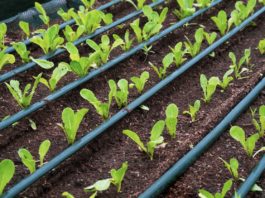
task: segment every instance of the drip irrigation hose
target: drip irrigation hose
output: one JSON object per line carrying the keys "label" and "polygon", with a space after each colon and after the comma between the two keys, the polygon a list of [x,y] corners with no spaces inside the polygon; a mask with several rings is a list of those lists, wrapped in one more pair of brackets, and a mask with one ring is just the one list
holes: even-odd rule
{"label": "drip irrigation hose", "polygon": [[[84,42],[88,39],[94,38],[95,37],[129,20],[143,13],[142,9],[131,13],[122,18],[117,20],[111,24],[108,25],[98,29],[93,33],[83,37],[79,39],[72,43],[76,46]],[[5,81],[15,76],[16,75],[34,67],[38,65],[35,62],[31,62],[20,66],[19,66],[12,70],[3,74],[4,75],[0,75],[0,83]],[[65,48],[59,48],[53,52],[45,55],[39,58],[40,59],[46,59],[44,60],[50,59],[67,51]],[[150,4],[149,6],[152,7],[158,6],[164,2],[164,0],[159,0],[155,2]]]}
{"label": "drip irrigation hose", "polygon": [[[96,9],[97,10],[101,11],[106,9],[112,6],[121,2],[123,0],[115,0],[111,1],[101,6]],[[73,25],[75,22],[75,20],[73,19],[70,20],[65,22],[59,25],[60,30],[64,28],[68,25]],[[11,46],[10,46],[6,49],[5,53],[11,53],[15,51],[15,49]],[[29,45],[31,43],[30,39],[27,39],[22,42],[26,45]]]}
{"label": "drip irrigation hose", "polygon": [[[244,198],[254,185],[256,182],[260,177],[264,171],[265,169],[265,155],[263,155],[263,156],[256,166],[252,171],[250,175],[248,177],[240,187],[237,192],[240,198]],[[233,197],[235,198],[235,196]]]}
{"label": "drip irrigation hose", "polygon": [[[227,127],[229,127],[230,123],[234,121],[251,103],[257,96],[265,87],[265,78],[263,78],[247,96],[228,114],[226,116],[213,130],[209,132],[207,136],[201,140],[198,144],[183,157],[179,160],[163,175],[157,180],[144,192],[138,198],[149,198],[158,196],[162,192],[173,182],[187,170],[203,153],[205,151],[220,137]],[[179,69],[185,70],[193,64],[194,64],[204,56],[212,51],[242,29],[252,21],[265,12],[265,6],[251,16],[238,26],[236,27],[197,56]]]}
{"label": "drip irrigation hose", "polygon": [[[181,74],[175,72],[142,95],[132,102],[125,108],[121,110],[109,119],[103,123],[95,129],[93,131],[89,132],[77,141],[72,145],[67,148],[60,153],[43,166],[36,170],[35,172],[19,182],[0,198],[13,198],[28,187],[50,171],[55,168],[82,148],[88,144],[101,134],[107,129],[120,120],[140,105],[145,101],[152,96],[158,91],[164,87],[170,82],[172,81]],[[222,1],[223,0],[215,0],[209,7],[196,12],[195,15],[198,16],[198,12],[201,14]],[[157,35],[153,37],[148,41],[144,42],[150,44],[151,40],[155,41],[159,36]],[[182,20],[183,21],[187,22],[192,19],[194,15]],[[169,33],[167,29],[160,33],[164,36]],[[176,24],[172,26],[169,28],[174,31]],[[180,24],[181,22],[176,23]]]}
{"label": "drip irrigation hose", "polygon": [[216,0],[207,8],[202,9],[198,11],[191,16],[184,19],[174,24],[168,28],[164,30],[158,34],[152,37],[148,40],[140,44],[128,51],[122,54],[116,58],[103,65],[99,68],[95,70],[93,70],[88,74],[86,76],[79,79],[63,87],[57,91],[49,95],[43,99],[33,104],[27,108],[20,111],[15,114],[12,115],[6,119],[0,122],[0,130],[1,130],[7,127],[25,117],[37,110],[43,107],[48,103],[55,100],[65,94],[93,78],[107,70],[113,67],[117,64],[119,63],[143,49],[143,47],[147,46],[157,41],[161,38],[165,36],[173,31],[178,28],[205,12],[212,7],[216,5],[221,2],[223,1],[221,0]]}

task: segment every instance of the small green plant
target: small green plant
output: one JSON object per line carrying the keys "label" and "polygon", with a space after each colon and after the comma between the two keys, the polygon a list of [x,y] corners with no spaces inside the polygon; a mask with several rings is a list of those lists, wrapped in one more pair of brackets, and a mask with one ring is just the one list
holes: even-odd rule
{"label": "small green plant", "polygon": [[124,39],[122,39],[119,35],[115,34],[113,36],[114,39],[119,41],[119,43],[121,39],[122,40],[122,44],[120,45],[123,51],[128,51],[131,47],[133,43],[134,39],[130,39],[130,31],[128,30],[126,30],[126,32],[124,36]]}
{"label": "small green plant", "polygon": [[35,7],[37,11],[38,11],[40,15],[39,14],[40,19],[44,22],[43,23],[49,27],[50,19],[45,10],[40,3],[36,2],[35,3]]}
{"label": "small green plant", "polygon": [[63,33],[65,37],[68,42],[73,42],[80,38],[80,37],[85,31],[85,30],[84,26],[79,26],[76,31],[73,30],[71,26],[67,25],[63,31]]}
{"label": "small green plant", "polygon": [[208,81],[207,78],[204,74],[201,74],[200,77],[200,84],[203,91],[204,98],[202,99],[207,103],[209,103],[212,97],[216,90],[217,85],[218,85],[220,80],[219,79],[218,77],[211,77]]}
{"label": "small green plant", "polygon": [[[33,96],[41,78],[42,74],[39,74],[35,79],[33,86],[29,83],[26,85],[23,91],[23,93],[21,89],[20,90],[20,85],[19,81],[15,80],[11,80],[9,84],[7,83],[5,83],[9,91],[12,95],[13,97],[19,105],[23,108],[24,108],[28,107],[31,103]],[[31,92],[30,90],[31,88]]]}
{"label": "small green plant", "polygon": [[65,9],[60,8],[57,12],[57,14],[61,17],[63,21],[67,21],[71,20],[72,16],[71,15],[72,12],[74,12],[74,8],[71,8],[66,11],[63,10]]}
{"label": "small green plant", "polygon": [[[113,90],[113,95],[118,106],[120,108],[127,105],[128,101],[128,97],[129,93],[128,88],[129,88],[128,83],[128,81],[124,79],[120,79],[117,84],[117,86],[114,80],[109,80],[109,85],[111,90]],[[119,90],[117,88],[118,86]]]}
{"label": "small green plant", "polygon": [[203,33],[206,40],[209,45],[212,45],[214,41],[215,41],[217,37],[217,33],[215,32],[209,33],[208,34],[205,30],[204,33]]}
{"label": "small green plant", "polygon": [[83,108],[79,110],[75,113],[74,110],[68,107],[64,109],[62,113],[62,118],[63,124],[59,124],[59,125],[63,130],[66,136],[69,145],[73,144],[76,138],[77,132],[82,121],[85,115],[87,114],[88,110],[89,109]]}
{"label": "small green plant", "polygon": [[225,166],[235,181],[237,181],[239,178],[238,170],[239,166],[238,160],[234,158],[231,158],[229,162],[225,161],[224,159],[220,158],[223,162]]}
{"label": "small green plant", "polygon": [[56,88],[57,84],[61,79],[62,78],[66,75],[69,70],[68,70],[67,66],[64,66],[66,65],[60,63],[53,71],[53,72],[49,80],[46,79],[42,77],[40,80],[40,84],[41,83],[47,87],[48,87],[51,92],[53,92]]}
{"label": "small green plant", "polygon": [[15,63],[16,59],[15,61],[15,56],[13,54],[9,54],[5,53],[5,49],[1,50],[3,51],[0,50],[0,71],[2,70],[4,66],[8,64],[12,64]]}
{"label": "small green plant", "polygon": [[211,5],[211,4],[213,0],[197,0],[197,3],[195,5],[200,8],[205,8]]}
{"label": "small green plant", "polygon": [[220,10],[222,11],[219,11],[218,15],[213,17],[211,17],[211,18],[219,30],[222,36],[225,34],[228,29],[228,20],[226,12],[224,10]]}
{"label": "small green plant", "polygon": [[94,4],[95,4],[95,1],[97,0],[81,0],[81,1],[86,8],[87,9],[92,9]]}
{"label": "small green plant", "polygon": [[135,9],[139,10],[142,9],[146,1],[147,0],[137,0],[135,4],[134,1],[130,0],[125,0],[134,6],[135,8]]}
{"label": "small green plant", "polygon": [[169,104],[166,109],[166,117],[165,122],[167,130],[171,137],[171,138],[175,138],[176,136],[176,132],[178,121],[178,117],[179,111],[178,107],[174,104]]}
{"label": "small green plant", "polygon": [[230,133],[231,137],[240,143],[245,151],[250,158],[251,156],[252,158],[256,143],[257,142],[259,138],[259,134],[257,133],[254,134],[247,138],[246,138],[244,130],[238,126],[234,126],[230,129]]}
{"label": "small green plant", "polygon": [[206,190],[202,189],[199,190],[199,192],[198,196],[201,198],[225,198],[225,197],[227,193],[231,188],[233,183],[232,179],[230,179],[224,183],[221,193],[218,192],[218,193],[213,194]]}
{"label": "small green plant", "polygon": [[30,61],[29,55],[30,53],[30,51],[28,51],[26,46],[25,43],[21,42],[17,42],[19,43],[12,43],[12,45],[16,51],[18,55],[19,55],[22,60],[22,61],[26,63]]}
{"label": "small green plant", "polygon": [[10,181],[13,177],[15,172],[15,166],[12,160],[6,159],[5,159],[0,162],[0,182],[1,180],[0,185],[0,195],[2,195],[4,190],[6,186]]}
{"label": "small green plant", "polygon": [[225,90],[234,79],[231,75],[233,73],[233,69],[232,71],[231,69],[227,71],[224,75],[222,81],[220,80],[218,85],[224,90]]}
{"label": "small green plant", "polygon": [[263,137],[265,134],[265,105],[263,105],[259,107],[259,113],[258,111],[259,119],[258,121],[255,117],[255,110],[252,114],[252,122],[257,132],[259,133],[260,137]]}
{"label": "small green plant", "polygon": [[196,119],[196,116],[198,112],[200,109],[201,105],[200,100],[196,100],[193,105],[189,105],[189,110],[187,111],[185,111],[182,113],[190,115],[193,123]]}
{"label": "small green plant", "polygon": [[35,36],[31,38],[31,42],[39,46],[43,51],[46,54],[52,51],[53,51],[59,47],[60,47],[61,44],[63,44],[64,40],[63,38],[59,36],[59,26],[60,25],[56,24],[50,27],[45,31],[43,33],[41,36]]}
{"label": "small green plant", "polygon": [[[21,149],[19,149],[18,154],[21,159],[23,164],[27,167],[31,174],[35,172],[36,170],[36,165],[37,161],[33,158],[32,154],[27,149],[23,148]],[[45,140],[40,144],[39,149],[39,165],[40,167],[43,166],[44,162],[44,159],[48,152],[50,148],[51,144],[52,143],[48,140]]]}
{"label": "small green plant", "polygon": [[145,85],[149,78],[149,72],[145,71],[139,76],[141,77],[135,77],[137,76],[131,77],[132,84],[131,82],[130,87],[131,88],[135,87],[137,89],[138,93],[140,93],[141,94],[145,86]]}
{"label": "small green plant", "polygon": [[141,140],[139,136],[134,132],[130,130],[123,130],[123,134],[127,136],[138,145],[139,149],[144,152],[149,156],[151,160],[153,160],[154,152],[155,149],[160,145],[164,143],[164,139],[162,135],[165,126],[165,122],[163,120],[159,120],[161,121],[156,122],[151,131],[151,134],[149,140],[146,144],[146,147],[144,144]]}
{"label": "small green plant", "polygon": [[5,45],[5,38],[7,30],[7,27],[5,23],[0,23],[0,50],[3,49],[4,49]]}
{"label": "small green plant", "polygon": [[171,53],[167,54],[163,59],[162,62],[163,66],[159,67],[156,66],[151,63],[149,63],[152,68],[156,73],[160,79],[161,79],[165,78],[167,71],[167,70],[172,63],[173,63],[173,59],[174,57],[173,53]]}
{"label": "small green plant", "polygon": [[192,42],[186,37],[187,42],[184,42],[186,49],[186,53],[190,54],[193,58],[194,57],[200,52],[202,41],[203,43],[204,36],[204,32],[203,28],[200,28],[196,30],[195,35],[195,41],[193,45]]}
{"label": "small green plant", "polygon": [[29,38],[30,36],[30,32],[29,23],[28,23],[24,21],[20,21],[19,24],[19,26],[26,36],[26,38]]}
{"label": "small green plant", "polygon": [[177,9],[172,12],[180,19],[182,19],[187,17],[191,15],[195,12],[196,9],[192,6],[194,6],[194,0],[177,0],[177,2],[180,8],[180,10],[177,10]]}
{"label": "small green plant", "polygon": [[259,41],[258,48],[260,52],[262,55],[265,54],[265,39],[263,39]]}
{"label": "small green plant", "polygon": [[174,62],[177,67],[181,66],[182,63],[186,61],[186,57],[185,59],[184,57],[186,53],[186,50],[183,50],[183,44],[182,42],[178,42],[175,46],[176,47],[172,48],[170,47],[172,54],[173,52],[174,58]]}
{"label": "small green plant", "polygon": [[85,188],[84,189],[85,192],[89,192],[93,193],[90,197],[90,198],[94,198],[97,196],[98,192],[100,192],[108,190],[111,184],[112,184],[117,187],[117,192],[121,192],[121,186],[125,175],[128,168],[128,162],[124,162],[119,170],[113,169],[110,171],[111,177],[112,178],[110,178],[99,180],[92,185]]}

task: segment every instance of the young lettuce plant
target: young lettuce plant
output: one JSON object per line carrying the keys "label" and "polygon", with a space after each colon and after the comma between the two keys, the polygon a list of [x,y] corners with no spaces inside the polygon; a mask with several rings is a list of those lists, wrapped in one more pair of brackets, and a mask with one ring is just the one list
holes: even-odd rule
{"label": "young lettuce plant", "polygon": [[203,28],[200,28],[196,30],[195,35],[195,41],[193,45],[192,42],[186,37],[187,42],[184,42],[186,49],[186,53],[190,54],[193,58],[194,57],[200,52],[202,41],[203,43],[204,36],[204,32]]}
{"label": "young lettuce plant", "polygon": [[[42,75],[42,73],[35,78],[35,82],[34,82],[33,86],[29,83],[26,85],[23,91],[23,93],[21,89],[20,90],[20,85],[19,81],[15,80],[11,80],[9,84],[7,83],[5,83],[9,91],[12,95],[13,97],[19,105],[23,108],[24,108],[28,107],[31,103],[31,101],[35,92],[36,89],[40,81],[40,79]],[[31,92],[30,90],[31,88]]]}
{"label": "young lettuce plant", "polygon": [[108,190],[111,184],[112,184],[117,187],[117,192],[121,192],[121,188],[122,182],[127,171],[128,167],[128,162],[124,162],[121,167],[122,168],[117,169],[113,169],[110,171],[111,177],[112,178],[110,178],[99,180],[92,185],[85,188],[84,189],[85,192],[89,192],[93,193],[90,197],[90,198],[94,198],[97,196],[98,192],[100,192]]}
{"label": "young lettuce plant", "polygon": [[258,48],[260,52],[262,55],[265,54],[265,39],[263,39],[259,41]]}
{"label": "young lettuce plant", "polygon": [[185,60],[186,62],[186,58],[184,58],[184,57],[186,53],[186,50],[183,50],[183,44],[182,42],[178,42],[175,46],[176,47],[172,48],[170,47],[172,53],[174,57],[174,62],[177,67],[181,66],[181,65]]}
{"label": "young lettuce plant", "polygon": [[50,19],[45,10],[41,4],[37,2],[35,2],[35,7],[37,11],[38,11],[40,15],[39,14],[40,19],[44,22],[43,23],[49,27]]}
{"label": "young lettuce plant", "polygon": [[220,158],[223,162],[225,166],[235,181],[237,181],[239,178],[238,170],[239,166],[238,160],[234,158],[231,158],[229,162],[225,161],[224,159]]}
{"label": "young lettuce plant", "polygon": [[26,46],[25,43],[21,42],[17,42],[19,43],[12,43],[12,45],[16,51],[17,53],[20,57],[24,63],[26,63],[30,61],[29,54],[30,56],[30,51],[28,51]]}
{"label": "young lettuce plant", "polygon": [[172,63],[173,63],[173,59],[174,57],[173,53],[171,53],[167,54],[163,59],[162,62],[163,66],[159,67],[156,66],[151,63],[149,63],[152,68],[156,73],[160,79],[161,79],[165,78],[167,71],[167,70]]}
{"label": "young lettuce plant", "polygon": [[122,39],[122,42],[121,45],[120,45],[123,51],[128,51],[131,47],[133,43],[134,39],[130,39],[130,31],[128,30],[126,30],[126,32],[124,36],[124,38],[123,40],[119,35],[115,34],[113,36],[114,39],[119,41],[120,43]]}
{"label": "young lettuce plant", "polygon": [[136,10],[138,10],[142,9],[146,1],[147,0],[137,0],[135,4],[134,1],[130,0],[125,0],[134,6]]}
{"label": "young lettuce plant", "polygon": [[[36,170],[36,165],[37,161],[33,158],[32,154],[27,149],[23,148],[21,149],[19,149],[18,154],[21,159],[22,163],[27,167],[30,172],[30,174],[34,173]],[[44,162],[44,159],[48,152],[50,148],[51,144],[52,143],[48,140],[45,140],[40,144],[39,149],[39,165],[40,167],[43,166]]]}
{"label": "young lettuce plant", "polygon": [[200,8],[205,8],[209,6],[211,5],[209,4],[211,4],[213,0],[197,0],[197,3],[194,5]]}
{"label": "young lettuce plant", "polygon": [[150,74],[149,76],[149,72],[145,71],[139,76],[141,77],[135,77],[137,76],[131,77],[132,84],[131,82],[130,87],[131,88],[135,87],[137,90],[139,94],[141,94],[144,88],[147,81],[148,81]]}
{"label": "young lettuce plant", "polygon": [[208,81],[207,78],[204,74],[201,74],[200,77],[200,84],[203,91],[204,98],[203,100],[207,103],[209,103],[212,97],[216,90],[216,88],[220,81],[218,77],[211,77]]}
{"label": "young lettuce plant", "polygon": [[61,8],[57,11],[57,13],[61,18],[62,20],[66,22],[67,21],[71,20],[72,16],[71,15],[72,12],[74,12],[74,8],[68,9],[67,11],[63,11],[65,10]]}
{"label": "young lettuce plant", "polygon": [[[113,95],[118,106],[118,108],[122,108],[122,107],[127,105],[128,101],[128,97],[129,93],[128,88],[129,88],[128,83],[128,81],[124,79],[120,79],[117,84],[117,86],[114,80],[109,80],[109,83],[108,81],[111,90],[113,90]],[[118,86],[119,90],[117,88]]]}
{"label": "young lettuce plant", "polygon": [[263,137],[265,134],[265,105],[263,105],[259,107],[259,122],[255,117],[255,110],[252,114],[252,122],[254,126],[260,137]]}
{"label": "young lettuce plant", "polygon": [[226,181],[223,186],[222,191],[217,193],[213,194],[206,190],[202,189],[199,190],[199,192],[198,196],[201,198],[225,198],[227,193],[231,188],[233,183],[232,179],[230,179]]}
{"label": "young lettuce plant", "polygon": [[176,132],[178,121],[178,117],[179,111],[178,107],[175,104],[171,103],[173,104],[169,104],[166,109],[166,117],[165,122],[167,130],[171,137],[171,138],[175,138],[176,136]]}
{"label": "young lettuce plant", "polygon": [[260,138],[258,133],[254,134],[247,138],[245,136],[245,131],[241,128],[237,126],[234,126],[230,129],[230,133],[231,137],[240,143],[245,151],[250,158],[251,156],[252,158],[256,143],[258,140]]}
{"label": "young lettuce plant", "polygon": [[46,54],[50,52],[55,50],[56,49],[62,44],[63,44],[64,40],[63,38],[59,36],[59,26],[60,25],[56,24],[52,26],[45,31],[43,33],[41,36],[35,36],[31,38],[31,42],[39,46],[43,51]]}
{"label": "young lettuce plant", "polygon": [[224,75],[222,81],[220,80],[218,85],[224,90],[225,90],[234,79],[232,76],[229,76],[233,73],[233,69],[232,71],[231,69],[227,71]]}
{"label": "young lettuce plant", "polygon": [[212,45],[214,41],[215,41],[217,37],[217,33],[215,32],[209,33],[208,34],[205,30],[204,33],[203,33],[206,40],[209,45]]}
{"label": "young lettuce plant", "polygon": [[69,145],[73,144],[76,138],[77,132],[82,121],[85,115],[87,114],[88,110],[89,109],[83,108],[79,110],[75,113],[74,110],[68,107],[64,109],[62,113],[62,118],[63,124],[59,124],[59,125],[63,130],[65,134]]}
{"label": "young lettuce plant", "polygon": [[86,8],[87,9],[89,10],[93,8],[93,4],[94,5],[96,0],[81,0],[82,3]]}
{"label": "young lettuce plant", "polygon": [[194,0],[177,0],[177,2],[179,6],[180,10],[177,10],[177,9],[172,12],[180,19],[186,18],[187,17],[191,15],[195,12],[196,9],[192,6],[194,6]]}
{"label": "young lettuce plant", "polygon": [[139,149],[144,152],[149,156],[151,160],[153,160],[154,152],[156,148],[160,145],[164,143],[164,139],[162,135],[165,126],[165,122],[163,120],[159,120],[161,121],[156,122],[151,131],[151,135],[148,142],[147,142],[145,147],[144,143],[141,140],[139,136],[134,132],[130,130],[123,130],[123,134],[127,136],[138,145]]}
{"label": "young lettuce plant", "polygon": [[186,114],[190,115],[190,116],[192,120],[193,123],[196,119],[196,116],[198,112],[200,109],[201,105],[200,100],[196,100],[193,105],[189,105],[189,111],[185,111],[182,113]]}
{"label": "young lettuce plant", "polygon": [[30,36],[30,32],[29,23],[28,23],[24,21],[20,21],[19,24],[19,26],[26,36],[26,38],[29,38]]}
{"label": "young lettuce plant", "polygon": [[7,27],[5,23],[0,23],[0,50],[3,49],[4,49],[5,45],[5,38],[7,30]]}
{"label": "young lettuce plant", "polygon": [[0,176],[1,180],[0,185],[0,196],[2,195],[4,190],[6,186],[10,181],[13,177],[15,172],[15,166],[12,160],[6,159],[5,159],[0,162]]}
{"label": "young lettuce plant", "polygon": [[84,26],[79,26],[76,31],[73,30],[71,26],[67,25],[63,31],[63,33],[65,37],[68,42],[73,42],[80,38],[80,37],[85,31],[85,30]]}
{"label": "young lettuce plant", "polygon": [[15,56],[13,54],[9,54],[5,53],[6,48],[1,51],[0,49],[0,71],[2,70],[4,66],[8,64],[12,64],[15,63],[16,59],[15,61]]}
{"label": "young lettuce plant", "polygon": [[211,18],[219,30],[222,36],[225,34],[228,29],[228,20],[226,12],[224,10],[220,10],[222,11],[219,11],[218,15],[213,17],[211,17]]}

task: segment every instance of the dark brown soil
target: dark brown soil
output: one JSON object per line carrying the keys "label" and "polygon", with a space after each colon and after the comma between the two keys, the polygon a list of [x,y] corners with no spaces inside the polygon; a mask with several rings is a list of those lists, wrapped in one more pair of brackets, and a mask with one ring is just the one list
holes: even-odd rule
{"label": "dark brown soil", "polygon": [[[145,103],[150,108],[149,112],[138,109],[134,111],[121,121],[109,129],[101,136],[91,144],[80,151],[75,155],[23,193],[20,197],[60,197],[61,192],[68,191],[79,197],[85,197],[83,187],[87,186],[100,179],[109,177],[109,170],[120,166],[122,162],[128,161],[129,167],[122,188],[122,193],[117,194],[114,188],[100,196],[103,197],[135,197],[142,192],[158,178],[178,159],[182,156],[206,134],[258,81],[265,70],[264,64],[265,58],[261,56],[255,48],[259,40],[263,38],[265,31],[264,27],[265,22],[263,17],[256,21],[257,27],[252,26],[247,28],[217,50],[215,58],[208,57],[196,65],[186,73],[176,80]],[[205,26],[207,31],[216,31],[215,27],[209,17],[216,14],[218,10],[223,9],[230,12],[235,3],[227,0],[222,3],[203,16],[196,19],[193,23],[178,30],[163,39],[153,46],[152,51],[147,57],[140,53],[119,64],[114,68],[106,72],[55,102],[51,103],[41,110],[29,116],[37,123],[38,130],[32,131],[26,118],[17,125],[4,130],[1,136],[0,145],[0,159],[8,158],[13,159],[17,166],[15,176],[9,188],[29,173],[21,163],[16,151],[22,147],[28,148],[36,156],[40,142],[49,138],[53,144],[47,158],[49,160],[68,146],[62,130],[57,125],[61,120],[61,112],[66,107],[77,109],[87,106],[90,110],[82,123],[79,131],[78,138],[102,123],[101,119],[90,105],[79,96],[79,91],[83,88],[89,88],[102,100],[106,100],[108,91],[107,80],[111,79],[118,80],[122,78],[128,79],[133,76],[138,76],[143,71],[149,71],[151,76],[145,91],[160,81],[148,65],[149,60],[155,64],[160,64],[165,54],[169,52],[168,45],[173,46],[180,41],[184,41],[185,35],[192,39],[195,30],[201,24]],[[187,109],[189,104],[202,97],[202,93],[199,83],[199,75],[204,72],[208,77],[215,75],[221,77],[227,70],[230,64],[228,56],[229,51],[234,51],[237,56],[241,56],[243,49],[252,47],[252,54],[253,72],[248,73],[248,78],[236,80],[223,94],[219,89],[210,104],[203,104],[197,121],[191,124],[188,117],[180,115],[176,139],[172,140],[165,134],[167,146],[156,151],[155,159],[151,162],[148,157],[141,153],[133,143],[121,133],[123,129],[130,129],[137,132],[145,141],[148,137],[151,128],[157,120],[164,119],[164,113],[166,106],[170,103],[176,103],[181,112]],[[0,118],[20,110],[15,103],[3,85],[0,90],[4,94],[0,98]],[[49,93],[46,87],[40,86],[34,99],[35,102]],[[30,80],[32,75],[36,75],[40,71],[31,71],[16,77],[24,82]],[[61,86],[77,77],[70,75],[62,82]],[[172,14],[166,22],[166,26],[176,21]],[[133,90],[130,94],[130,102],[139,95]],[[119,110],[114,104],[111,110],[112,115]],[[253,162],[249,161],[248,167],[252,168]],[[64,61],[64,55],[57,58]],[[190,193],[188,188],[187,192],[183,191],[183,195]]]}

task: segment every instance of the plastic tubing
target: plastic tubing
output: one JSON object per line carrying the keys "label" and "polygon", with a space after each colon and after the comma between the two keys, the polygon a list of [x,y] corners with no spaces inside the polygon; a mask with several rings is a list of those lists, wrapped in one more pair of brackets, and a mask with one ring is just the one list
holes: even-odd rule
{"label": "plastic tubing", "polygon": [[[99,35],[129,20],[141,14],[142,12],[142,10],[137,10],[139,11],[135,11],[123,17],[108,25],[98,29],[93,33],[83,37],[73,42],[74,45],[78,45],[84,42],[88,39],[94,38],[94,37]],[[13,77],[18,74],[23,72],[29,69],[31,69],[38,65],[34,62],[32,62],[19,66],[12,70],[3,74],[4,75],[0,75],[0,83],[5,81]],[[54,57],[67,51],[67,50],[63,48],[59,48],[53,52],[42,56],[38,59],[46,59],[44,60],[50,59]],[[158,6],[164,2],[164,0],[159,0],[155,2],[150,4],[149,6],[152,7]]]}
{"label": "plastic tubing", "polygon": [[[101,11],[110,7],[121,2],[121,0],[114,0],[112,1],[111,1],[97,8],[96,10],[100,10]],[[73,25],[75,22],[75,20],[73,19],[70,20],[65,22],[61,24],[60,23],[59,29],[60,27],[60,30],[64,28],[68,25]],[[7,53],[11,53],[15,51],[15,49],[11,46],[9,46],[6,50],[5,52]],[[29,45],[31,43],[30,38],[25,40],[22,42],[26,45]],[[41,36],[41,35],[42,34],[38,35]]]}
{"label": "plastic tubing", "polygon": [[86,76],[74,81],[63,87],[57,91],[49,95],[43,99],[33,104],[27,108],[20,111],[6,119],[0,122],[0,130],[1,130],[7,127],[25,117],[44,106],[48,103],[55,100],[65,94],[93,78],[107,70],[113,67],[117,64],[141,50],[145,46],[147,46],[157,41],[161,38],[165,36],[181,26],[195,18],[201,14],[205,12],[210,8],[216,5],[222,1],[223,0],[217,0],[212,3],[210,7],[202,9],[198,11],[191,16],[184,19],[178,22],[154,36],[148,40],[140,44],[128,51],[122,54],[116,58],[103,65],[99,68],[95,70],[93,70],[88,74]]}
{"label": "plastic tubing", "polygon": [[[158,91],[164,87],[170,82],[172,81],[182,73],[177,73],[178,69],[177,71],[171,74],[170,76],[163,80],[145,93],[132,102],[125,108],[124,108],[102,124],[90,132],[89,132],[81,138],[75,142],[75,143],[64,150],[56,156],[43,166],[38,169],[32,174],[23,179],[2,196],[1,198],[13,198],[28,187],[50,171],[55,168],[64,161],[70,157],[82,148],[88,144],[101,134],[107,129],[120,120],[140,105],[145,101],[152,96]],[[195,15],[197,16],[208,10],[210,8],[216,5],[223,0],[217,0],[212,3],[210,7],[197,11],[194,15],[182,20],[186,22],[179,22],[175,24],[159,34],[164,36],[172,31],[177,28],[177,24],[182,25],[190,21]],[[150,42],[159,38],[159,35],[152,37],[149,41],[143,42],[146,44]],[[145,45],[140,44],[142,48]],[[171,31],[168,31],[170,28]]]}
{"label": "plastic tubing", "polygon": [[[149,198],[158,196],[162,192],[173,182],[187,170],[203,153],[205,151],[220,137],[227,127],[229,127],[230,123],[234,121],[251,103],[265,87],[265,79],[264,77],[249,94],[228,114],[226,116],[216,127],[191,150],[183,157],[179,160],[167,171],[157,180],[144,192],[138,198]],[[265,11],[265,6],[262,8],[232,30],[201,53],[182,67],[181,66],[180,70],[185,70],[193,64],[194,64],[204,56],[210,52],[211,52],[217,47],[228,40],[228,39],[234,35],[259,16]]]}
{"label": "plastic tubing", "polygon": [[[263,157],[261,159],[252,171],[248,177],[240,187],[237,191],[237,194],[240,196],[238,197],[244,198],[248,193],[254,185],[264,171],[265,169],[265,155],[263,155]],[[235,198],[235,197],[236,196],[232,197]]]}

